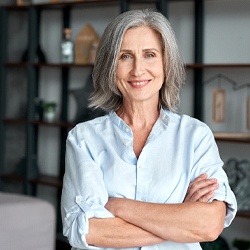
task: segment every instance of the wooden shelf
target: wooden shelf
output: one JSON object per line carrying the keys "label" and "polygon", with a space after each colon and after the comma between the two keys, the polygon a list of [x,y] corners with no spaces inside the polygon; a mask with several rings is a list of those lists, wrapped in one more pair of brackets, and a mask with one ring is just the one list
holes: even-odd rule
{"label": "wooden shelf", "polygon": [[[36,178],[35,178],[28,180],[29,182],[33,184],[37,184],[49,186],[58,188],[62,188],[62,180],[58,177],[46,175],[40,175]],[[5,173],[7,174],[2,174],[0,177],[5,180],[11,181],[23,182],[25,181],[24,177],[21,176],[14,173]]]}
{"label": "wooden shelf", "polygon": [[93,64],[70,64],[52,63],[36,63],[18,62],[7,62],[3,64],[5,65],[3,66],[10,68],[25,68],[29,66],[30,65],[34,67],[43,67],[60,68],[74,68],[81,67],[79,68],[85,67],[83,68],[87,67],[88,68],[93,67]]}
{"label": "wooden shelf", "polygon": [[[75,126],[75,123],[71,122],[63,122],[61,121],[49,122],[38,120],[34,120],[30,122],[30,123],[34,125],[45,126],[56,127],[67,128],[71,128]],[[3,120],[4,123],[13,124],[18,124],[23,125],[28,122],[28,121],[22,118],[7,118]]]}
{"label": "wooden shelf", "polygon": [[28,67],[28,63],[24,62],[8,62],[4,63],[4,66],[10,68],[24,68]]}
{"label": "wooden shelf", "polygon": [[70,128],[74,127],[75,124],[70,122],[64,122],[60,121],[48,122],[39,120],[37,121],[33,120],[35,121],[30,122],[34,125],[44,126],[57,127],[66,128]]}
{"label": "wooden shelf", "polygon": [[88,68],[93,67],[93,64],[73,64],[75,63],[69,64],[53,63],[36,63],[31,65],[34,65],[32,66],[39,67],[50,67],[54,68],[52,67],[59,68],[78,68],[78,67],[82,68],[82,67],[86,68],[86,67]]}
{"label": "wooden shelf", "polygon": [[[113,4],[120,4],[120,2],[116,0],[77,0],[79,1],[69,2],[61,2],[55,3],[57,2],[51,3],[41,3],[31,4],[23,6],[11,5],[7,6],[8,9],[25,8],[25,7],[27,8],[32,5],[36,7],[36,8],[45,9],[60,9],[73,6],[78,6],[95,5],[95,6],[98,4],[102,5]],[[151,1],[149,2],[153,2],[155,1]]]}
{"label": "wooden shelf", "polygon": [[[62,180],[59,178],[61,177],[46,175],[40,175],[36,178],[33,178],[28,181],[33,184],[37,184],[54,187],[58,188],[62,188]],[[23,176],[15,174],[16,173],[6,173],[8,174],[3,174],[0,176],[3,180],[14,181],[22,182],[25,181]]]}
{"label": "wooden shelf", "polygon": [[250,63],[248,64],[244,64],[238,63],[240,64],[186,64],[186,67],[189,68],[197,69],[201,68],[199,69],[206,68],[250,68]]}
{"label": "wooden shelf", "polygon": [[58,188],[62,188],[62,180],[60,180],[60,177],[45,175],[39,175],[39,177],[35,178],[30,180],[30,183],[34,184],[49,186]]}
{"label": "wooden shelf", "polygon": [[217,141],[222,141],[233,142],[250,143],[250,133],[230,133],[214,132],[214,136]]}
{"label": "wooden shelf", "polygon": [[26,119],[24,118],[6,118],[2,121],[5,123],[14,124],[19,124],[24,125],[26,123]]}
{"label": "wooden shelf", "polygon": [[250,218],[250,211],[238,211],[237,213],[237,217]]}
{"label": "wooden shelf", "polygon": [[19,11],[25,11],[23,10],[27,11],[29,7],[29,5],[25,5],[9,4],[3,4],[5,5],[0,5],[0,7],[4,7],[8,9],[8,10]]}
{"label": "wooden shelf", "polygon": [[25,179],[21,176],[16,174],[10,173],[4,173],[6,174],[2,174],[0,177],[5,180],[23,182],[24,180]]}

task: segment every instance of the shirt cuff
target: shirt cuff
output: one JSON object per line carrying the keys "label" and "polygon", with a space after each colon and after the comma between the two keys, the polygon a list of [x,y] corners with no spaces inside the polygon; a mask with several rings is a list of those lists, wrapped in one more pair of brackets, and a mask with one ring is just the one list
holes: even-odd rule
{"label": "shirt cuff", "polygon": [[[68,235],[67,234],[70,245],[78,249],[78,248],[83,249],[100,249],[100,248],[93,246],[89,245],[86,241],[86,235],[88,234],[89,230],[89,219],[94,217],[97,218],[109,218],[114,217],[112,213],[110,213],[106,208],[105,210],[104,206],[95,202],[85,202],[82,196],[76,196],[75,198],[75,202],[80,208],[81,212],[79,214],[79,208],[78,211],[75,215],[75,220],[73,220],[73,222],[70,220],[72,224],[68,227],[70,228]],[[67,217],[66,215],[66,221],[67,219],[68,215]]]}
{"label": "shirt cuff", "polygon": [[114,217],[113,214],[108,211],[104,206],[99,204],[95,202],[88,202],[84,201],[83,197],[81,196],[76,196],[75,201],[81,209],[85,214],[87,219],[95,217],[96,218],[109,218]]}
{"label": "shirt cuff", "polygon": [[230,186],[225,183],[222,183],[216,191],[214,197],[208,202],[212,202],[214,200],[225,201],[223,202],[227,203],[227,208],[225,220],[224,225],[225,228],[229,226],[233,220],[236,215],[237,209],[237,202],[235,196],[230,187]]}

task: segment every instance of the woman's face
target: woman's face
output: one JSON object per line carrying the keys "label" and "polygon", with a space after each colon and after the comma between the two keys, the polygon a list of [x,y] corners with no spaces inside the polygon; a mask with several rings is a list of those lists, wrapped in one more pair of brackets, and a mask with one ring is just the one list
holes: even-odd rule
{"label": "woman's face", "polygon": [[121,47],[120,53],[118,57],[118,62],[116,75],[118,87],[122,94],[125,102],[127,101],[131,103],[138,102],[150,102],[159,104],[159,91],[162,86],[164,79],[162,44],[159,35],[149,27],[143,27],[131,28],[125,32]]}

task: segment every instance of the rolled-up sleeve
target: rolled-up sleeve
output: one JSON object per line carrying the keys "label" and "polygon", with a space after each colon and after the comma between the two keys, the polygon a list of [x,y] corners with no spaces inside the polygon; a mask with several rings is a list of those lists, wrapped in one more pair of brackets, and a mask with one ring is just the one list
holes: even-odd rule
{"label": "rolled-up sleeve", "polygon": [[224,227],[228,227],[231,223],[235,216],[237,211],[237,204],[235,196],[228,184],[229,183],[225,183],[221,184],[219,189],[215,194],[215,195],[211,201],[214,200],[218,200],[223,201],[227,204],[227,208],[226,217],[224,223]]}
{"label": "rolled-up sleeve", "polygon": [[195,151],[195,162],[193,170],[193,178],[194,178],[205,172],[208,176],[208,178],[216,178],[220,187],[215,191],[214,196],[210,201],[211,202],[214,200],[224,201],[227,205],[227,209],[226,216],[224,223],[224,227],[228,227],[231,223],[235,216],[237,211],[237,202],[234,194],[229,185],[228,178],[223,168],[223,162],[220,158],[218,148],[213,135],[212,131],[205,125],[204,125],[197,136],[201,139],[197,140],[199,142],[196,146]]}
{"label": "rolled-up sleeve", "polygon": [[86,236],[89,231],[89,225],[88,220],[93,217],[100,218],[104,218],[113,217],[113,215],[104,207],[108,200],[108,194],[104,184],[102,172],[100,166],[97,165],[91,156],[91,154],[85,143],[83,138],[79,135],[76,128],[75,128],[69,132],[66,144],[65,172],[63,181],[63,185],[61,201],[61,208],[63,228],[63,234],[68,238],[70,245],[76,248],[87,249],[99,249],[88,245],[86,241]]}

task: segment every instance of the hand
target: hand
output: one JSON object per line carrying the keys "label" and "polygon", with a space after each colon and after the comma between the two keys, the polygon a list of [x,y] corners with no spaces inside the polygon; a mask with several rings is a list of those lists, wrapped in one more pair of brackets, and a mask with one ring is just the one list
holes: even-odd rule
{"label": "hand", "polygon": [[214,191],[219,187],[219,185],[216,179],[207,179],[207,175],[205,174],[203,174],[198,177],[192,182],[190,184],[188,188],[187,193],[183,202],[197,202],[195,201],[205,202],[207,203],[213,196],[214,195]]}

